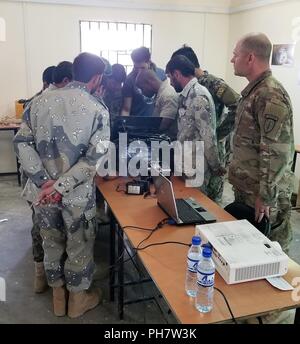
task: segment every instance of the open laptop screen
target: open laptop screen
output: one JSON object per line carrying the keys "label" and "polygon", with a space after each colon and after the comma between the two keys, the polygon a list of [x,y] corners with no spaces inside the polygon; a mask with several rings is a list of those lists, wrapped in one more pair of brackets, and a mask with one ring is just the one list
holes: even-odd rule
{"label": "open laptop screen", "polygon": [[126,132],[130,135],[137,135],[142,133],[152,135],[150,134],[158,133],[162,118],[160,117],[155,117],[133,116],[119,116],[115,118],[113,127],[111,133],[112,140],[118,138],[118,132]]}
{"label": "open laptop screen", "polygon": [[160,207],[172,218],[176,220],[178,220],[178,214],[172,185],[171,181],[165,177],[161,174],[158,176],[154,176],[153,179],[157,197],[157,201]]}

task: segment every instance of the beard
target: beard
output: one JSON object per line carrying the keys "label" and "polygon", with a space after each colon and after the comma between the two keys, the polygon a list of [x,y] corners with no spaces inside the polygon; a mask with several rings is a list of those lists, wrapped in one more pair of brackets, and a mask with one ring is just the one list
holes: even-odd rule
{"label": "beard", "polygon": [[98,87],[95,87],[91,89],[90,94],[92,94],[92,95],[97,91]]}
{"label": "beard", "polygon": [[178,93],[182,92],[183,88],[180,86],[182,85],[176,84],[173,86],[176,92]]}

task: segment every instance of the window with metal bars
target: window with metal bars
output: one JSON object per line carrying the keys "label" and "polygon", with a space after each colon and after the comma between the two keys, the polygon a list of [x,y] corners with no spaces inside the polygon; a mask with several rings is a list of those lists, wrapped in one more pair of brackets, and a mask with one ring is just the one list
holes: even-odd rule
{"label": "window with metal bars", "polygon": [[119,22],[95,21],[80,21],[81,47],[81,52],[89,52],[105,58],[112,64],[118,63],[124,65],[128,74],[132,70],[133,64],[130,55],[133,50],[142,46],[149,48],[151,52],[152,34],[152,26],[148,24],[129,23]]}

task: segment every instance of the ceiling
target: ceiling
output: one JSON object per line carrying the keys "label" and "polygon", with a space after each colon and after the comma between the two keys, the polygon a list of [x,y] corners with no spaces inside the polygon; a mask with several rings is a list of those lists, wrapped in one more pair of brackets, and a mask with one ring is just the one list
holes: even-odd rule
{"label": "ceiling", "polygon": [[248,10],[259,7],[266,6],[277,3],[290,1],[292,0],[183,0],[109,0],[37,0],[8,0],[6,1],[29,3],[39,3],[56,4],[94,6],[120,8],[150,10],[182,11],[189,12],[223,13],[235,13]]}

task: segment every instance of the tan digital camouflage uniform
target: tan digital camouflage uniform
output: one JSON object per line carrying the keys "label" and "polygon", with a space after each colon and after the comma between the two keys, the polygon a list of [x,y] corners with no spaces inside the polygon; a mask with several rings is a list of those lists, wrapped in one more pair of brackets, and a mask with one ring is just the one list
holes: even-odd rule
{"label": "tan digital camouflage uniform", "polygon": [[[219,155],[222,166],[224,167],[228,161],[230,152],[230,135],[233,130],[236,113],[237,104],[240,97],[232,88],[227,85],[225,81],[205,71],[198,79],[198,82],[203,86],[207,88],[213,98],[216,114],[216,130],[217,134]],[[209,185],[209,193],[216,202],[221,202],[224,185],[224,176],[215,176],[217,175],[211,177]],[[224,110],[227,108],[227,112]]]}
{"label": "tan digital camouflage uniform", "polygon": [[[31,230],[32,244],[32,248],[33,258],[35,262],[43,262],[44,258],[44,252],[42,244],[43,241],[40,232],[40,228],[38,219],[31,201],[28,201],[30,207],[32,212],[32,221],[33,225]],[[54,84],[50,84],[49,87],[39,93],[32,98],[31,100],[26,102],[26,107],[31,107],[31,105],[34,99],[36,99],[46,92],[48,92],[52,90],[56,90],[57,88]],[[21,183],[22,189],[26,188],[26,185],[28,178],[25,173],[22,167],[21,168]]]}
{"label": "tan digital camouflage uniform", "polygon": [[106,107],[94,99],[87,91],[84,84],[77,82],[72,82],[64,88],[45,93],[33,101],[30,108],[26,109],[21,127],[14,139],[15,149],[26,175],[30,178],[25,193],[29,201],[35,201],[42,184],[48,180],[57,180],[53,187],[63,196],[61,201],[58,205],[46,206],[41,205],[34,207],[39,219],[45,254],[44,263],[49,285],[53,287],[59,287],[66,283],[68,290],[75,292],[89,288],[94,270],[93,249],[95,234],[95,186],[93,182],[96,161],[106,152],[110,133],[109,126],[109,115]]}
{"label": "tan digital camouflage uniform", "polygon": [[166,132],[170,138],[176,138],[178,129],[177,127],[177,123],[176,119],[178,111],[178,104],[179,96],[176,92],[174,88],[169,84],[168,79],[162,82],[162,83],[155,98],[155,105],[153,113],[153,116],[158,116],[169,119],[174,120]]}
{"label": "tan digital camouflage uniform", "polygon": [[212,175],[220,168],[221,164],[218,151],[216,133],[215,111],[213,101],[211,96],[207,89],[199,84],[196,78],[193,78],[185,87],[181,93],[179,99],[178,122],[178,132],[177,137],[178,141],[182,143],[185,141],[204,141],[204,182],[200,189],[210,198],[212,197],[209,191],[208,186]]}
{"label": "tan digital camouflage uniform", "polygon": [[242,93],[242,99],[238,107],[233,142],[233,158],[229,170],[229,181],[234,186],[236,200],[241,201],[252,207],[255,207],[255,200],[258,195],[265,204],[271,206],[270,221],[272,225],[284,222],[271,233],[270,239],[279,242],[286,252],[291,239],[290,212],[291,208],[290,201],[293,185],[293,174],[291,170],[294,152],[293,119],[292,108],[289,96],[283,87],[272,75],[271,71],[266,71],[256,80],[249,83]]}

